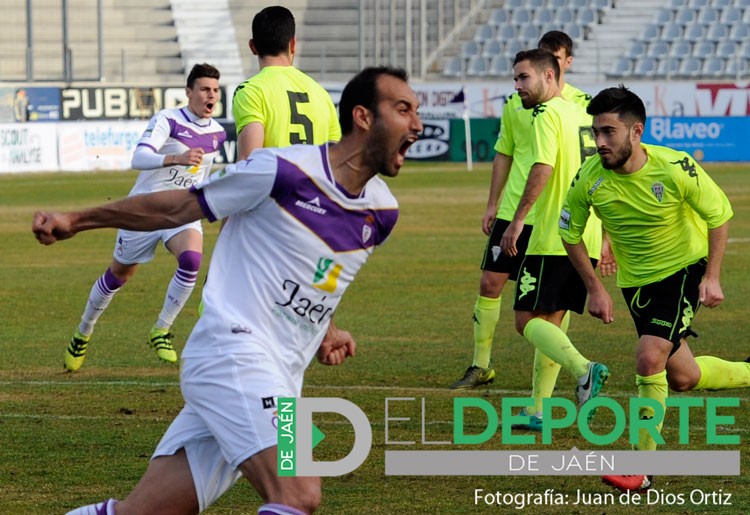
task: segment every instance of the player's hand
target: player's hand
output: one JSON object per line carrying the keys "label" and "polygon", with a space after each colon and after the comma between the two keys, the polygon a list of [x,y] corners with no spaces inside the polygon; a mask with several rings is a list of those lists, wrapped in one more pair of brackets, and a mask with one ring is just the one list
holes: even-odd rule
{"label": "player's hand", "polygon": [[178,164],[189,166],[196,166],[201,164],[203,158],[204,152],[202,148],[193,148],[178,156],[177,160]]}
{"label": "player's hand", "polygon": [[57,241],[67,239],[74,236],[75,232],[71,230],[70,220],[67,215],[60,213],[39,211],[34,214],[32,225],[32,231],[39,243],[46,245],[51,245]]}
{"label": "player's hand", "polygon": [[614,322],[614,305],[611,297],[603,287],[599,291],[593,292],[589,292],[588,311],[591,315],[602,320],[603,324],[608,324]]}
{"label": "player's hand", "polygon": [[601,258],[598,264],[599,271],[602,277],[607,277],[617,272],[617,265],[614,254],[612,250],[609,238],[605,236],[602,241]]}
{"label": "player's hand", "polygon": [[485,235],[488,236],[490,235],[495,222],[497,219],[497,208],[494,206],[492,206],[487,209],[482,219],[482,230]]}
{"label": "player's hand", "polygon": [[717,280],[704,277],[699,286],[699,299],[700,303],[709,308],[714,308],[721,304],[724,299],[724,295],[719,281]]}
{"label": "player's hand", "polygon": [[325,365],[338,365],[343,363],[347,357],[354,357],[356,352],[356,343],[351,334],[347,331],[339,329],[331,324],[327,333],[316,354],[318,361]]}
{"label": "player's hand", "polygon": [[523,228],[523,222],[511,221],[506,231],[503,234],[501,241],[501,250],[507,255],[512,257],[518,254],[516,244]]}

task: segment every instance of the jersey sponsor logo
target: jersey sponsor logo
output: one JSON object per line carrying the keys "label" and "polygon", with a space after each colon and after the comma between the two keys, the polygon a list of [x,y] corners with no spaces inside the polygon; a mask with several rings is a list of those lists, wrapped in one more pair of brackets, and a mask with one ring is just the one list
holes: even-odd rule
{"label": "jersey sponsor logo", "polygon": [[656,182],[651,186],[651,190],[658,201],[661,203],[663,199],[664,191],[664,184],[660,182]]}
{"label": "jersey sponsor logo", "polygon": [[571,215],[569,211],[567,209],[563,208],[561,211],[561,213],[559,221],[559,227],[566,230],[569,229],[570,223],[570,219]]}
{"label": "jersey sponsor logo", "polygon": [[[169,176],[165,179],[164,183],[172,184],[180,188],[189,188],[194,185],[196,185],[199,181],[192,177],[181,174],[177,168],[171,168],[169,171]],[[195,172],[193,172],[189,169],[185,171],[192,175],[198,171],[196,166]]]}
{"label": "jersey sponsor logo", "polygon": [[307,201],[297,200],[295,203],[296,206],[321,215],[325,215],[327,213],[326,209],[321,207],[320,200],[317,196],[311,200]]}
{"label": "jersey sponsor logo", "polygon": [[[276,301],[275,303],[278,308],[274,308],[274,313],[295,325],[300,324],[305,330],[312,331],[310,324],[318,325],[324,322],[332,316],[332,308],[325,303],[327,296],[325,295],[318,299],[305,297],[304,293],[301,293],[301,285],[293,280],[287,279],[282,282],[282,291],[286,297],[282,302]],[[295,319],[290,313],[279,308],[288,308],[299,318]]]}
{"label": "jersey sponsor logo", "polygon": [[535,284],[538,280],[530,274],[524,266],[519,283],[519,289],[521,293],[518,298],[520,299],[532,292],[536,289]]}
{"label": "jersey sponsor logo", "polygon": [[338,278],[343,268],[342,264],[334,264],[333,259],[323,258],[322,257],[318,260],[316,273],[314,274],[313,287],[332,293],[336,290]]}
{"label": "jersey sponsor logo", "polygon": [[688,173],[690,177],[696,178],[696,182],[698,182],[698,176],[695,163],[686,157],[680,160],[674,162],[670,162],[670,164],[675,164],[681,166],[682,170]]}

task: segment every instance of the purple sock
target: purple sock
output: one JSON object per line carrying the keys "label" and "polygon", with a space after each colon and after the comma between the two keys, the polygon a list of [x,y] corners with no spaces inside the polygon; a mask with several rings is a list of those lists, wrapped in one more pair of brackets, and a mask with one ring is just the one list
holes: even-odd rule
{"label": "purple sock", "polygon": [[258,515],[305,515],[304,512],[292,507],[286,505],[274,503],[269,503],[261,506],[258,510]]}
{"label": "purple sock", "polygon": [[109,291],[113,291],[118,289],[125,283],[118,279],[112,272],[108,267],[103,276],[104,285],[106,286]]}

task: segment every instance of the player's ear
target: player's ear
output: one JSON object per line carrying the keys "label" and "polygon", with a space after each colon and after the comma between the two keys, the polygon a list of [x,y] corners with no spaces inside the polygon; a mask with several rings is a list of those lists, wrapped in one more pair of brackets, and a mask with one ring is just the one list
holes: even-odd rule
{"label": "player's ear", "polygon": [[362,130],[367,131],[370,129],[372,122],[372,114],[369,109],[361,105],[358,105],[353,108],[352,115],[354,124],[362,129]]}
{"label": "player's ear", "polygon": [[289,44],[289,52],[291,56],[294,56],[296,49],[296,36],[293,36]]}
{"label": "player's ear", "polygon": [[636,141],[640,141],[643,135],[645,129],[643,123],[637,122],[633,125],[631,132],[631,133],[633,137]]}
{"label": "player's ear", "polygon": [[251,50],[252,54],[257,56],[258,54],[257,50],[255,47],[253,39],[252,38],[248,40],[248,45]]}

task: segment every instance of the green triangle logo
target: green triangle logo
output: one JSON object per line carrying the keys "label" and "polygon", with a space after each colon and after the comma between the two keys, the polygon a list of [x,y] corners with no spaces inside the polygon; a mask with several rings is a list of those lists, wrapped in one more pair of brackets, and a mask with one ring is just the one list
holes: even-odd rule
{"label": "green triangle logo", "polygon": [[326,436],[315,424],[312,424],[312,448],[314,449]]}

